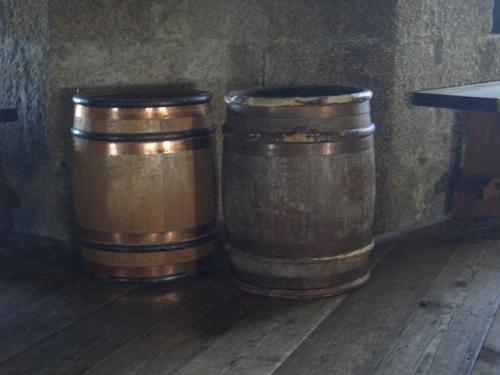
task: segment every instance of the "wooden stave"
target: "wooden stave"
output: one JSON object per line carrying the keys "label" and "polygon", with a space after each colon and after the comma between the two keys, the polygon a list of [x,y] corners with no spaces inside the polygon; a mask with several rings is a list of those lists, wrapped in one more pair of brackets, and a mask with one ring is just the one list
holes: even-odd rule
{"label": "wooden stave", "polygon": [[[349,130],[373,128],[369,114],[369,105],[358,102],[348,104],[348,108],[340,108],[343,104],[327,111],[315,108],[261,108],[248,106],[242,110],[229,103],[225,128],[225,140],[223,158],[222,181],[224,206],[226,248],[230,256],[233,282],[237,287],[251,293],[288,298],[311,298],[343,293],[363,285],[369,279],[369,272],[366,267],[372,240],[371,229],[373,218],[375,175],[373,144],[366,144],[367,136],[373,138],[371,130],[360,137],[358,132]],[[366,154],[363,158],[369,161],[360,170],[366,172],[365,178],[368,183],[365,190],[371,197],[367,203],[370,207],[366,216],[364,229],[353,237],[339,241],[335,238],[314,243],[284,243],[265,235],[265,230],[253,231],[254,237],[251,237],[252,229],[259,220],[253,220],[253,225],[240,225],[240,231],[235,231],[235,216],[231,212],[246,212],[244,219],[248,221],[248,212],[255,208],[250,206],[234,208],[227,203],[235,200],[233,192],[239,192],[243,197],[247,192],[244,185],[250,185],[251,178],[239,185],[236,181],[241,179],[241,170],[251,174],[256,170],[267,170],[251,165],[257,159],[283,158],[285,164],[287,158],[301,159],[300,153],[308,153],[307,149],[320,150],[308,154],[327,158],[336,158],[343,152],[332,152],[333,149],[342,149],[342,147],[325,147],[327,142],[344,144],[357,139],[366,143],[360,150],[343,146],[352,159],[359,158],[359,152]],[[351,279],[340,280],[324,279],[319,284],[312,279],[299,280],[291,274],[289,278],[271,277],[273,270],[245,272],[235,264],[234,256],[242,251],[247,251],[254,256],[277,257],[283,262],[293,259],[301,259],[351,253],[363,248],[366,254],[357,274],[354,269]],[[271,228],[277,223],[270,219],[265,226]],[[235,144],[249,142],[248,147],[236,147]],[[295,152],[285,151],[295,147],[303,151]],[[351,112],[352,124],[344,114]],[[359,235],[365,237],[360,241],[352,241]],[[242,160],[246,158],[247,162],[235,163],[234,159]],[[356,247],[349,249],[349,243],[353,243]],[[309,137],[312,133],[321,137]],[[267,279],[261,275],[261,271],[267,275]],[[300,253],[308,248],[308,253]],[[300,117],[293,116],[299,113]],[[329,113],[331,117],[324,116]]]}
{"label": "wooden stave", "polygon": [[[85,235],[97,228],[88,231],[79,221],[78,209],[75,209],[79,231],[79,240],[87,245],[82,245],[82,254],[86,246],[97,247],[118,254],[126,248],[129,254],[133,252],[149,254],[149,250],[153,247],[165,248],[165,252],[170,258],[175,251],[186,253],[191,249],[210,248],[209,254],[213,251],[216,232],[215,183],[215,157],[214,136],[215,129],[212,124],[210,105],[205,103],[191,107],[203,109],[203,114],[193,113],[192,119],[185,117],[187,108],[183,106],[182,111],[170,111],[174,113],[182,113],[184,117],[170,118],[166,121],[155,119],[143,119],[131,120],[126,116],[121,120],[112,119],[114,132],[103,132],[103,120],[99,116],[95,121],[100,126],[92,127],[92,119],[85,119],[75,116],[74,129],[81,129],[81,123],[87,124],[85,130],[97,131],[101,137],[123,134],[128,137],[134,136],[131,146],[139,145],[144,136],[155,136],[154,132],[125,133],[116,131],[121,122],[127,122],[127,126],[123,126],[122,129],[130,128],[130,121],[141,122],[140,130],[146,128],[148,123],[154,123],[156,129],[165,134],[165,130],[172,130],[169,134],[184,133],[185,137],[177,140],[183,147],[168,152],[143,154],[143,158],[164,159],[179,153],[191,154],[191,162],[196,163],[197,158],[206,161],[202,164],[210,166],[202,176],[194,175],[197,168],[193,169],[192,179],[203,180],[204,189],[198,188],[192,199],[204,202],[199,210],[206,211],[188,225],[181,228],[164,227],[159,230],[141,230],[137,231],[113,230],[106,232],[109,228],[104,228],[104,232],[110,236]],[[181,277],[185,274],[194,274],[203,269],[202,265],[211,255],[201,254],[199,258],[176,266],[168,263],[146,267],[139,267],[134,271],[129,267],[127,272],[119,265],[106,265],[83,258],[88,269],[100,278],[123,280],[158,281]],[[78,206],[78,186],[82,181],[74,178],[74,189],[77,193],[74,199],[75,206]],[[202,130],[207,129],[206,135],[199,137],[189,137],[190,133]],[[199,239],[204,239],[191,248],[183,249]],[[88,107],[86,113],[97,113],[93,107]],[[118,112],[125,111],[130,115],[131,108],[123,109],[118,108]],[[78,175],[79,168],[77,161],[74,175]],[[139,157],[130,152],[124,152],[133,158]],[[74,136],[75,144],[81,140],[78,136]],[[145,237],[141,242],[131,239]],[[179,250],[168,250],[174,247],[182,248]],[[106,151],[100,155],[106,159]],[[199,194],[199,190],[205,190],[205,194]],[[102,232],[102,224],[96,227]],[[192,203],[193,208],[200,208],[196,204]],[[157,128],[158,122],[165,126]],[[185,185],[190,185],[190,181],[184,181]],[[183,200],[176,197],[173,201]],[[143,110],[133,108],[135,112]],[[94,143],[103,143],[102,139]],[[74,151],[74,155],[78,155],[78,151]],[[102,111],[107,108],[97,108]],[[198,143],[198,148],[192,145]],[[150,240],[153,236],[157,240]],[[135,150],[132,146],[128,149]],[[176,164],[173,160],[170,164]],[[79,207],[87,205],[83,203]],[[168,220],[164,225],[168,226]]]}

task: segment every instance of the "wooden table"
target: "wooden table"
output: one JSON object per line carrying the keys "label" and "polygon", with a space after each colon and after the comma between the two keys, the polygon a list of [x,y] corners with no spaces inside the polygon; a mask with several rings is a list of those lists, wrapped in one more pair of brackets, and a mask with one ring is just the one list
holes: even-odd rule
{"label": "wooden table", "polygon": [[421,91],[412,94],[412,104],[422,106],[455,109],[463,112],[465,146],[460,181],[454,192],[452,210],[452,217],[467,220],[483,217],[500,217],[500,81],[470,85]]}

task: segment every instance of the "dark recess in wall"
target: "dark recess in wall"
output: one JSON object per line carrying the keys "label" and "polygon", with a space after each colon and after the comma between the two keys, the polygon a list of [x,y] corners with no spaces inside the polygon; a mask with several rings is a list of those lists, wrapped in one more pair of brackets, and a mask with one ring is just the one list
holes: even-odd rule
{"label": "dark recess in wall", "polygon": [[493,15],[493,25],[491,33],[494,34],[500,34],[500,0],[495,0],[494,2]]}

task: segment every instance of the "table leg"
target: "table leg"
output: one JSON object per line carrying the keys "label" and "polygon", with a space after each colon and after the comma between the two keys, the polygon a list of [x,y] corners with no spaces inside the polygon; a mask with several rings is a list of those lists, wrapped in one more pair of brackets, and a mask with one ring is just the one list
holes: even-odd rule
{"label": "table leg", "polygon": [[452,209],[452,218],[470,220],[482,217],[500,217],[500,186],[496,178],[500,177],[500,113],[464,111],[464,119],[465,145],[463,165],[459,184],[454,193]]}

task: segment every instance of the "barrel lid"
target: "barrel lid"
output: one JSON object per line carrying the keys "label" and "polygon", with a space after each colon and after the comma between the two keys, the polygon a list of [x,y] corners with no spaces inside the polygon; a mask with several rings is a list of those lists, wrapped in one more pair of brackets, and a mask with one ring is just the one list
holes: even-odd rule
{"label": "barrel lid", "polygon": [[321,106],[333,104],[338,104],[367,101],[371,98],[373,94],[371,90],[356,87],[336,86],[277,86],[275,87],[268,87],[237,90],[229,92],[225,98],[225,102],[229,105],[239,105],[263,107],[298,106]]}
{"label": "barrel lid", "polygon": [[181,106],[203,104],[211,101],[213,95],[206,91],[191,89],[175,89],[163,87],[141,88],[128,88],[97,89],[87,90],[78,90],[71,100],[76,104],[93,107],[112,108],[133,108],[156,107]]}

